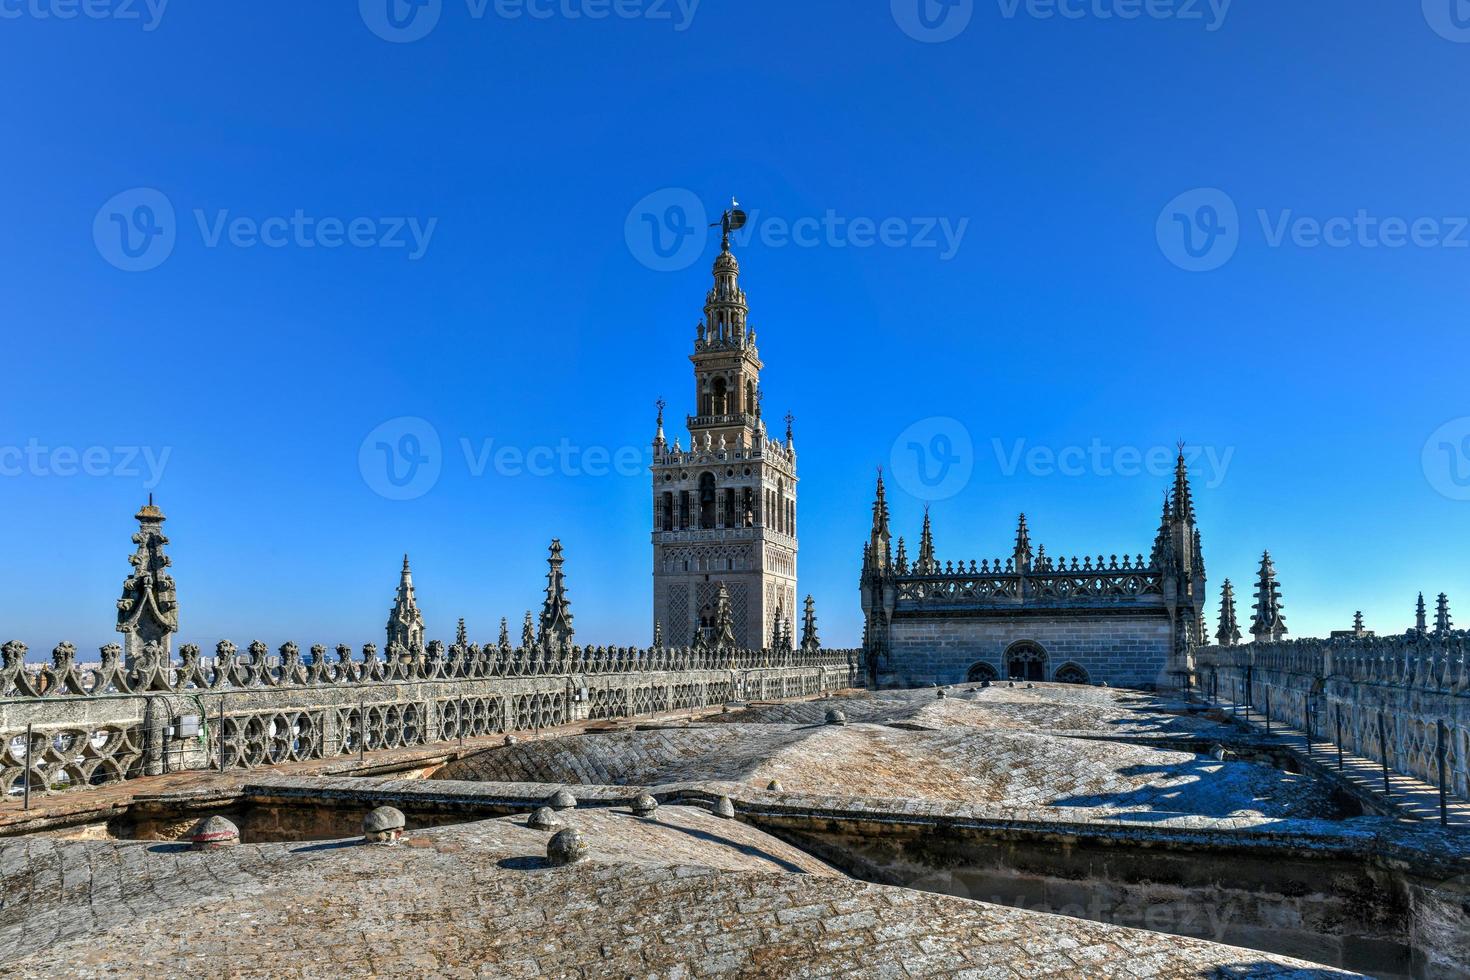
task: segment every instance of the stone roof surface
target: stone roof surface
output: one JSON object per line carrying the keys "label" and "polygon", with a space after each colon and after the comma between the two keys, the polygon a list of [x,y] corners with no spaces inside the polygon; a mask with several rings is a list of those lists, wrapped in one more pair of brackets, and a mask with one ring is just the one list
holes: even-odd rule
{"label": "stone roof surface", "polygon": [[1151,821],[1170,814],[1243,823],[1329,816],[1335,808],[1326,789],[1312,779],[1269,768],[1128,742],[1085,737],[1059,737],[1045,725],[1061,725],[1072,736],[1097,731],[1134,735],[1151,726],[1176,734],[1221,728],[1215,722],[1131,706],[1139,695],[1126,692],[1047,686],[1035,689],[975,688],[966,696],[937,698],[931,690],[836,699],[851,722],[846,726],[822,724],[833,700],[756,707],[719,716],[723,724],[597,734],[512,745],[453,762],[436,774],[442,779],[652,787],[699,782],[728,792],[780,782],[785,792],[887,799],[922,799],[992,803],[1009,807],[1064,807],[1091,810],[1100,818],[1144,817]]}
{"label": "stone roof surface", "polygon": [[245,844],[221,851],[191,852],[170,844],[29,838],[0,848],[4,895],[25,897],[0,911],[0,948],[9,975],[27,977],[108,975],[364,976],[393,975],[546,977],[735,975],[776,977],[857,975],[903,977],[1322,977],[1341,974],[1284,958],[1198,941],[850,880],[757,831],[689,807],[661,807],[655,820],[610,810],[571,810],[560,815],[591,844],[588,860],[554,869],[544,860],[546,835],[511,817],[415,831],[407,844],[389,848],[346,842]]}

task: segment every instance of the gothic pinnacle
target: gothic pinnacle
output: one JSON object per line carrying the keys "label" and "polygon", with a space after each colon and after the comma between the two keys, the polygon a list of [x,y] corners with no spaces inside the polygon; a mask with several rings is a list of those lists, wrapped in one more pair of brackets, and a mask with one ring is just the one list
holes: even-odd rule
{"label": "gothic pinnacle", "polygon": [[1176,460],[1175,479],[1173,491],[1173,511],[1182,520],[1193,521],[1194,515],[1191,490],[1188,478],[1184,449],[1186,444],[1181,440],[1178,444],[1178,455]]}
{"label": "gothic pinnacle", "polygon": [[1233,646],[1240,642],[1242,635],[1237,625],[1236,603],[1232,582],[1227,578],[1223,584],[1221,594],[1220,622],[1217,637],[1220,646]]}

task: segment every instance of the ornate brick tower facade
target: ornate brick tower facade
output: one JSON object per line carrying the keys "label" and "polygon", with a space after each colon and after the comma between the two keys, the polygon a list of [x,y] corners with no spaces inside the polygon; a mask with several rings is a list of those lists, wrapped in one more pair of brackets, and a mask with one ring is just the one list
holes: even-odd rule
{"label": "ornate brick tower facade", "polygon": [[662,402],[653,447],[652,484],[653,501],[654,627],[672,647],[694,643],[698,631],[708,640],[719,621],[721,588],[728,594],[729,615],[736,643],[743,647],[762,647],[775,635],[789,635],[796,612],[796,459],[789,415],[784,440],[769,438],[761,413],[760,361],[755,332],[749,328],[747,300],[739,284],[739,265],[730,249],[727,231],[713,269],[714,278],[690,358],[694,367],[697,414],[687,416],[690,443],[686,450],[677,437],[671,446],[664,435]]}

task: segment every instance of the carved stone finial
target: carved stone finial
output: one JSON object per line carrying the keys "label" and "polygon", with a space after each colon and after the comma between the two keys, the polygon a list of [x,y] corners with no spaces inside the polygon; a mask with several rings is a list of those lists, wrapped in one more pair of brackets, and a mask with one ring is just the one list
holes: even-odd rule
{"label": "carved stone finial", "polygon": [[417,605],[408,554],[404,554],[400,576],[400,581],[386,627],[386,649],[392,650],[396,643],[406,658],[421,659],[425,651],[425,626],[423,617]]}
{"label": "carved stone finial", "polygon": [[405,834],[406,816],[397,808],[390,806],[380,806],[365,816],[363,822],[364,841],[368,843],[392,846],[398,844]]}
{"label": "carved stone finial", "polygon": [[149,643],[160,645],[165,661],[171,656],[171,637],[178,629],[178,610],[174,580],[166,571],[171,562],[164,550],[169,541],[161,529],[167,517],[153,504],[151,494],[149,501],[135,516],[140,528],[131,538],[138,548],[128,559],[133,570],[124,583],[121,597],[118,601],[116,630],[125,636],[126,663],[130,670],[142,656]]}
{"label": "carved stone finial", "polygon": [[584,859],[588,852],[588,845],[582,834],[574,828],[567,828],[557,832],[547,844],[547,860],[554,866],[564,866]]}

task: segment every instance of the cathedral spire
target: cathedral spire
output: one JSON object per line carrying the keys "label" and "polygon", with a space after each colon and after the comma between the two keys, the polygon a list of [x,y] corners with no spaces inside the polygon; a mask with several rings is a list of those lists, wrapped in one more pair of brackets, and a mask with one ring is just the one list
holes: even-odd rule
{"label": "cathedral spire", "polygon": [[656,401],[657,410],[656,433],[653,442],[653,447],[656,454],[663,452],[667,444],[664,429],[664,410],[667,403],[661,398]]}
{"label": "cathedral spire", "polygon": [[150,643],[157,643],[167,655],[171,649],[171,637],[178,629],[178,610],[174,580],[166,571],[172,561],[163,551],[169,540],[161,530],[166,517],[154,503],[151,493],[147,502],[135,515],[140,528],[131,538],[137,550],[127,559],[134,570],[125,580],[117,607],[116,631],[124,634],[126,662],[131,665]]}
{"label": "cathedral spire", "polygon": [[1250,631],[1257,642],[1275,641],[1280,639],[1288,632],[1282,611],[1279,583],[1276,576],[1276,570],[1268,550],[1263,553],[1258,576],[1255,611]]}
{"label": "cathedral spire", "polygon": [[1450,616],[1449,605],[1447,594],[1442,592],[1437,597],[1435,635],[1448,634],[1452,629],[1452,621]]}
{"label": "cathedral spire", "polygon": [[1415,625],[1414,632],[1421,637],[1427,634],[1427,613],[1425,599],[1422,591],[1418,593],[1416,608]]}
{"label": "cathedral spire", "polygon": [[814,607],[814,598],[809,594],[805,600],[804,616],[801,643],[801,650],[810,652],[820,649],[820,640],[817,629],[817,622]]}
{"label": "cathedral spire", "polygon": [[1173,510],[1179,519],[1192,523],[1195,518],[1192,496],[1186,465],[1184,449],[1184,444],[1181,440],[1178,445],[1173,492]]}
{"label": "cathedral spire", "polygon": [[915,568],[916,574],[930,575],[938,573],[938,564],[936,559],[929,508],[926,504],[920,540],[919,553]]}
{"label": "cathedral spire", "polygon": [[391,649],[397,643],[403,654],[412,656],[421,655],[425,648],[425,631],[424,620],[417,603],[409,561],[409,556],[405,553],[400,574],[400,580],[386,628],[387,648]]}
{"label": "cathedral spire", "polygon": [[1237,622],[1236,601],[1231,581],[1227,578],[1223,584],[1221,595],[1221,604],[1217,637],[1220,646],[1232,646],[1238,644],[1242,637]]}
{"label": "cathedral spire", "polygon": [[562,568],[563,562],[562,547],[559,539],[553,539],[549,550],[546,595],[540,619],[540,627],[537,639],[542,647],[553,648],[571,644],[574,634]]}
{"label": "cathedral spire", "polygon": [[1013,559],[1016,572],[1020,573],[1030,570],[1033,558],[1033,553],[1026,516],[1023,512],[1019,518]]}
{"label": "cathedral spire", "polygon": [[878,472],[874,502],[872,509],[873,517],[869,543],[865,558],[865,565],[874,569],[887,569],[890,563],[890,547],[889,512],[881,468]]}

